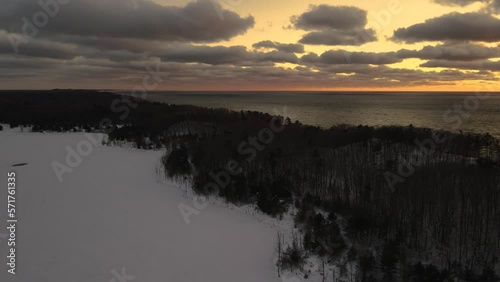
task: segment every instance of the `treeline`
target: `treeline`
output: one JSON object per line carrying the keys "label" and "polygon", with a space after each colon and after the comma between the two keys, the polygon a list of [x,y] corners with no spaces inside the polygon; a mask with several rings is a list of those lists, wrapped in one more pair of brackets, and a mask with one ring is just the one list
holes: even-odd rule
{"label": "treeline", "polygon": [[[270,144],[259,143],[255,148],[255,157],[238,149],[244,141],[258,135],[260,128],[265,128],[268,120],[259,125],[246,124],[245,113],[241,113],[241,122],[233,127],[217,126],[219,134],[207,136],[200,134],[183,136],[172,145],[170,153],[164,157],[169,172],[180,175],[193,174],[193,190],[202,194],[214,192],[232,203],[254,203],[261,211],[277,217],[292,207],[297,208],[296,223],[302,231],[302,238],[284,250],[283,255],[287,265],[295,265],[301,261],[301,254],[314,253],[334,261],[345,251],[358,267],[356,281],[440,281],[458,279],[465,281],[497,281],[500,251],[500,197],[499,142],[489,135],[456,134],[441,132],[444,142],[428,145],[424,151],[414,140],[431,140],[434,133],[430,130],[410,127],[395,127],[335,126],[327,130],[282,120],[287,129],[277,135]],[[340,228],[333,219],[337,216],[347,219],[345,227],[354,246],[349,249],[339,234]],[[222,176],[228,164],[235,161],[243,171],[227,180]],[[388,173],[399,176],[401,180],[392,183]],[[208,183],[217,183],[220,189],[207,188]],[[190,159],[191,170],[186,169],[186,159]],[[320,211],[329,212],[326,217]]]}
{"label": "treeline", "polygon": [[[251,203],[267,214],[278,217],[291,209],[294,213],[296,226],[301,230],[291,247],[283,247],[283,267],[301,267],[303,255],[318,255],[331,262],[346,257],[357,270],[352,272],[352,281],[455,281],[498,281],[500,250],[500,142],[488,134],[462,134],[434,131],[422,128],[390,126],[378,127],[339,125],[326,129],[302,124],[283,117],[275,118],[268,114],[256,112],[236,112],[223,109],[209,109],[193,106],[169,105],[133,99],[137,106],[126,111],[118,111],[111,106],[122,96],[113,94],[88,91],[62,91],[0,93],[0,122],[33,127],[33,131],[108,131],[110,143],[130,142],[143,149],[167,148],[163,163],[169,176],[173,178],[192,179],[193,190],[201,194],[215,193],[232,203]],[[270,135],[270,124],[283,129]],[[113,122],[102,128],[102,120],[106,118]],[[228,173],[228,166],[232,167],[233,173]]]}
{"label": "treeline", "polygon": [[[219,183],[218,195],[233,203],[254,203],[261,211],[277,217],[293,206],[297,209],[296,224],[303,232],[298,245],[304,253],[313,253],[334,260],[343,252],[348,252],[359,268],[359,277],[352,281],[444,281],[443,277],[468,281],[496,281],[500,251],[500,197],[499,142],[488,135],[461,135],[446,133],[446,141],[427,151],[416,145],[414,140],[430,140],[433,133],[427,129],[388,127],[383,128],[336,126],[327,130],[285,122],[286,130],[276,136],[271,144],[259,144],[266,147],[250,162],[246,161],[248,156],[239,152],[238,146],[257,132],[243,126],[229,129],[223,134],[209,138],[198,135],[195,139],[185,136],[165,159],[173,164],[179,154],[191,160],[194,190],[200,193],[207,193],[206,183]],[[242,167],[242,173],[231,177],[229,182],[218,176],[232,160]],[[334,220],[338,215],[345,218],[348,235],[354,246],[349,250],[339,233],[340,228]],[[387,172],[398,175],[401,167],[404,171],[404,179],[390,187]],[[289,246],[294,258],[299,258],[294,246]],[[324,217],[320,211],[329,212]]]}

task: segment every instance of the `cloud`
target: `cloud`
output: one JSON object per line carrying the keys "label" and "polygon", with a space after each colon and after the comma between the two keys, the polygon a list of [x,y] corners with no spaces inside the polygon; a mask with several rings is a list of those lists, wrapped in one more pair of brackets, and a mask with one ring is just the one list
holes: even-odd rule
{"label": "cloud", "polygon": [[442,5],[453,6],[465,6],[478,2],[488,2],[490,1],[480,0],[434,0],[434,2],[435,2]]}
{"label": "cloud", "polygon": [[299,60],[295,54],[283,51],[271,51],[273,52],[263,53],[254,53],[256,54],[256,58],[258,62],[266,62],[285,63],[292,63],[296,64]]}
{"label": "cloud", "polygon": [[310,31],[305,34],[299,42],[304,44],[317,45],[339,46],[343,45],[348,46],[359,46],[369,42],[376,41],[376,32],[372,29],[366,29],[367,19],[367,12],[356,7],[344,6],[337,6],[321,5],[317,6],[311,6],[310,10],[298,16],[294,16],[290,19],[295,29]]}
{"label": "cloud", "polygon": [[403,41],[408,43],[412,43],[424,41],[436,41],[457,40],[472,41],[493,42],[500,41],[500,20],[489,14],[477,12],[475,13],[452,13],[427,20],[423,23],[418,24],[405,28],[397,29],[394,33],[393,40],[398,41]]}
{"label": "cloud", "polygon": [[[67,5],[61,6],[61,13],[50,19],[50,23],[27,43],[19,46],[19,52],[15,57],[8,36],[8,30],[19,35],[22,23],[20,19],[25,16],[29,18],[40,9],[36,0],[18,0],[7,2],[0,11],[0,77],[5,80],[4,88],[25,86],[51,88],[60,87],[129,88],[142,81],[145,65],[158,62],[165,75],[164,87],[181,88],[255,87],[266,88],[283,87],[289,89],[315,87],[380,87],[453,84],[461,80],[498,81],[492,71],[498,71],[498,62],[485,60],[498,57],[499,48],[491,48],[478,44],[449,42],[436,46],[427,46],[419,50],[405,50],[378,53],[331,50],[320,54],[310,53],[298,58],[296,54],[304,54],[304,44],[341,45],[357,46],[376,40],[375,31],[367,28],[366,11],[353,7],[320,5],[311,7],[309,11],[293,18],[293,28],[306,31],[299,43],[283,43],[270,40],[264,40],[253,44],[253,48],[244,46],[217,46],[203,43],[225,40],[244,33],[254,25],[254,19],[250,16],[241,16],[207,0],[198,0],[182,6],[163,6],[148,0],[71,0]],[[429,61],[422,66],[447,68],[441,71],[390,68],[388,65],[400,62],[407,58],[418,58]],[[471,24],[481,25],[485,20],[472,19]],[[495,34],[492,28],[483,33]],[[435,27],[426,32],[435,32]]]}
{"label": "cloud", "polygon": [[416,58],[426,60],[439,60],[464,61],[477,60],[500,57],[500,47],[487,47],[482,45],[466,43],[448,43],[443,45],[431,46],[426,46],[419,50],[410,50],[404,49],[397,52],[398,56],[401,58]]}
{"label": "cloud", "polygon": [[[185,44],[168,44],[158,51],[150,52],[150,57],[134,58],[143,54],[117,50],[102,51],[87,46],[67,45],[59,46],[60,42],[52,42],[53,45],[47,45],[45,50],[58,47],[69,48],[69,55],[65,58],[46,58],[44,54],[23,55],[16,57],[0,54],[1,68],[4,75],[0,75],[6,82],[5,87],[35,83],[51,88],[60,87],[84,88],[89,86],[111,88],[126,88],[140,82],[142,72],[148,63],[160,61],[160,68],[165,74],[165,85],[173,89],[187,87],[201,89],[226,87],[235,89],[244,86],[255,86],[261,89],[277,87],[291,88],[324,87],[384,87],[420,85],[436,85],[451,84],[463,80],[493,81],[498,79],[486,70],[480,73],[451,70],[435,72],[425,72],[418,70],[391,68],[385,65],[401,61],[396,52],[377,53],[331,50],[319,55],[312,53],[305,55],[298,59],[294,53],[275,50],[268,52],[249,51],[245,46],[209,46]],[[286,62],[298,64],[295,68],[276,67],[275,63]],[[45,40],[34,39],[33,44],[50,44]],[[82,54],[73,57],[72,51]],[[101,80],[104,75],[107,81]],[[81,48],[72,50],[76,46]]]}
{"label": "cloud", "polygon": [[100,50],[89,45],[79,45],[72,42],[66,43],[52,40],[33,38],[29,42],[18,49],[18,54],[15,53],[8,36],[21,36],[6,33],[5,31],[0,30],[0,54],[5,54],[10,55],[16,58],[27,57],[50,58],[64,60],[70,60],[78,57],[93,58],[104,58],[111,61],[128,61],[141,60],[147,57],[145,53],[137,53],[126,50]]}
{"label": "cloud", "polygon": [[[51,36],[48,38],[52,41],[64,42],[68,42],[85,47],[91,47],[102,51],[121,50],[125,50],[136,53],[141,53],[153,51],[158,50],[164,48],[172,43],[166,42],[159,40],[144,39],[126,38],[100,38],[96,36],[82,36],[60,35],[55,36]],[[19,48],[22,49],[23,47]]]}
{"label": "cloud", "polygon": [[[19,49],[19,54],[17,54],[21,56],[36,57],[40,57],[60,59],[71,59],[77,56],[78,52],[78,48],[70,44],[60,43],[55,42],[38,40],[34,41],[29,44],[25,45],[24,48]],[[9,36],[17,36],[13,34],[9,34],[4,31],[0,30],[0,54],[15,54],[13,48],[9,39]]]}
{"label": "cloud", "polygon": [[[213,42],[230,39],[245,32],[254,25],[254,18],[250,16],[243,18],[231,11],[223,10],[219,3],[209,0],[199,0],[189,3],[183,7],[159,5],[149,0],[72,0],[67,4],[60,6],[60,12],[55,16],[51,18],[49,24],[40,29],[40,36],[56,35],[91,36],[102,38],[127,38],[148,39],[168,41]],[[29,0],[16,0],[4,5],[0,11],[0,28],[15,33],[20,33],[23,25],[21,20],[24,16],[29,19],[37,12],[42,10],[37,1]]]}
{"label": "cloud", "polygon": [[460,6],[462,7],[470,5],[477,2],[482,3],[486,5],[486,7],[484,10],[496,13],[496,12],[500,12],[500,0],[434,0],[434,2],[442,5],[451,6]]}
{"label": "cloud", "polygon": [[[469,80],[486,81],[498,81],[497,77],[488,72],[445,71],[434,71],[426,72],[418,70],[391,68],[383,65],[352,64],[320,65],[312,67],[304,66],[299,66],[294,69],[277,67],[270,65],[256,65],[249,67],[227,64],[212,65],[208,64],[197,64],[178,62],[161,62],[159,68],[165,81],[163,85],[169,89],[238,89],[242,87],[253,87],[264,90],[273,88],[296,89],[330,87],[400,87],[420,85],[454,85],[458,81]],[[140,62],[120,63],[102,59],[90,59],[80,58],[67,61],[51,59],[29,58],[16,58],[6,59],[0,55],[0,61],[10,63],[0,66],[6,70],[0,73],[6,87],[14,88],[23,85],[34,87],[54,88],[58,87],[81,88],[99,88],[130,89],[142,82],[144,68],[148,62],[144,61]],[[152,64],[156,64],[157,60],[152,60]],[[101,80],[104,75],[106,80]]]}
{"label": "cloud", "polygon": [[500,10],[500,0],[493,0],[491,7],[497,12],[499,12]]}
{"label": "cloud", "polygon": [[49,70],[53,70],[64,65],[64,61],[54,59],[40,58],[32,59],[34,58],[27,58],[21,57],[17,58],[10,56],[0,55],[0,61],[2,62],[0,65],[0,69],[2,69],[2,73],[6,73],[22,71],[31,72],[32,69],[42,70],[46,69]]}
{"label": "cloud", "polygon": [[314,31],[307,34],[302,37],[299,42],[305,44],[314,45],[345,46],[359,46],[371,42],[376,41],[376,35],[374,29],[359,29],[355,30],[336,30]]}
{"label": "cloud", "polygon": [[287,44],[276,42],[275,42],[268,40],[264,40],[266,41],[261,41],[257,43],[253,44],[253,47],[257,49],[265,48],[272,49],[276,49],[274,50],[290,53],[304,53],[304,46],[301,44]]}
{"label": "cloud", "polygon": [[[245,46],[217,46],[195,45],[183,43],[155,44],[146,51],[138,47],[136,52],[121,48],[115,44],[123,43],[123,39],[113,43],[113,40],[108,40],[104,43],[98,44],[92,44],[96,41],[85,38],[68,43],[51,40],[34,38],[18,50],[17,58],[28,57],[48,58],[64,60],[70,60],[78,58],[93,59],[100,59],[111,62],[129,62],[146,60],[149,58],[158,58],[166,62],[195,63],[214,65],[228,64],[235,65],[260,65],[268,63],[297,63],[298,59],[296,55],[287,51],[303,51],[303,46],[299,44],[274,44],[275,48],[280,50],[275,50],[268,52],[249,52]],[[15,55],[6,32],[0,30],[0,54]],[[135,46],[134,41],[130,41],[128,47]]]}
{"label": "cloud", "polygon": [[381,53],[353,52],[342,50],[331,50],[325,52],[319,56],[313,53],[309,53],[308,55],[304,55],[300,61],[307,64],[322,65],[354,64],[362,64],[381,65],[397,63],[403,61],[398,57],[395,52]]}
{"label": "cloud", "polygon": [[427,62],[420,65],[421,67],[436,68],[440,67],[441,68],[453,68],[457,69],[478,70],[500,72],[500,61],[492,61],[488,60],[474,61],[466,62],[454,61],[432,60]]}
{"label": "cloud", "polygon": [[179,46],[170,48],[153,55],[160,58],[165,62],[199,63],[214,65],[230,64],[235,65],[251,65],[258,64],[262,62],[285,63],[297,63],[298,59],[294,54],[282,51],[274,51],[266,53],[260,52],[249,52],[245,46],[233,46],[229,47],[221,46],[206,46],[180,45]]}
{"label": "cloud", "polygon": [[252,59],[244,46],[234,46],[228,47],[218,46],[214,47],[208,46],[180,46],[172,50],[164,51],[157,55],[161,58],[162,61],[175,62],[191,63],[195,62],[215,65],[224,64],[235,64]]}
{"label": "cloud", "polygon": [[296,29],[309,30],[334,29],[350,29],[364,27],[367,22],[367,12],[356,7],[344,6],[338,6],[320,5],[318,6],[311,6],[309,11],[304,13],[299,16],[292,16],[292,22]]}

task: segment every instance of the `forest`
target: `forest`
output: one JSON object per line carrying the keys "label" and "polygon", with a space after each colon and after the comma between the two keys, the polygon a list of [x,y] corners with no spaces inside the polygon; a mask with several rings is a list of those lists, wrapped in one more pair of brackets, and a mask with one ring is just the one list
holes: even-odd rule
{"label": "forest", "polygon": [[346,257],[359,269],[350,281],[403,281],[426,282],[459,281],[475,282],[500,281],[500,141],[488,134],[457,133],[411,126],[387,126],[377,127],[337,124],[327,128],[306,125],[285,117],[276,117],[265,113],[157,103],[106,92],[79,90],[55,90],[51,91],[20,91],[0,92],[0,123],[29,128],[34,132],[106,132],[109,136],[108,145],[130,143],[139,149],[166,150],[162,162],[168,176],[175,181],[189,181],[195,192],[201,195],[216,195],[233,204],[254,204],[260,211],[277,218],[292,210],[295,225],[300,231],[289,246],[283,246],[278,235],[279,254],[278,269],[301,269],[307,256],[318,256],[330,262]]}

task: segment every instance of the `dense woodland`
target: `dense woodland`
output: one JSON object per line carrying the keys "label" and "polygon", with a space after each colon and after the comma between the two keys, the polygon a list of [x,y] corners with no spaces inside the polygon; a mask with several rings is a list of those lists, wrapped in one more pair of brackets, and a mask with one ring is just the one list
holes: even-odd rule
{"label": "dense woodland", "polygon": [[[129,142],[142,149],[166,149],[163,163],[168,175],[174,179],[189,180],[197,194],[215,193],[229,202],[237,204],[251,203],[263,212],[276,217],[290,211],[294,214],[295,224],[301,231],[289,246],[280,246],[279,268],[301,268],[306,256],[319,256],[330,262],[345,256],[360,269],[350,281],[410,281],[421,282],[464,281],[499,281],[500,269],[500,141],[487,134],[437,132],[424,128],[387,126],[379,127],[336,125],[326,129],[302,124],[284,117],[274,118],[268,114],[256,112],[236,112],[225,109],[212,109],[183,105],[170,105],[133,99],[126,104],[119,95],[101,92],[57,90],[44,92],[36,91],[0,92],[0,122],[16,126],[26,126],[37,132],[50,131],[104,131],[109,133],[110,144]],[[237,164],[238,172],[227,177],[228,163]],[[283,129],[269,137],[268,129],[271,123]],[[428,142],[436,133],[444,137],[442,142]],[[218,183],[218,189],[207,189],[207,183]],[[428,145],[427,149],[418,145],[418,140]],[[102,119],[109,119],[110,123],[102,124]]]}

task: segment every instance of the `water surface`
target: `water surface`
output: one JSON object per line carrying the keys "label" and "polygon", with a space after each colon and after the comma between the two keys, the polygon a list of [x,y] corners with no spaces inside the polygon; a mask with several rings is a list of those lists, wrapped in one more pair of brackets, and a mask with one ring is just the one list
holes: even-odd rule
{"label": "water surface", "polygon": [[[307,124],[329,127],[335,124],[343,124],[379,126],[384,125],[401,125],[406,126],[412,124],[418,127],[425,127],[451,130],[459,119],[462,124],[458,130],[469,132],[483,133],[488,132],[500,139],[500,93],[492,93],[485,99],[475,98],[476,93],[410,92],[310,92],[151,92],[146,99],[162,102],[176,104],[189,104],[213,108],[226,108],[238,111],[243,110],[253,110],[283,115]],[[463,108],[467,103],[471,106],[468,110],[464,109],[466,116],[460,116],[455,107]],[[454,111],[448,114],[448,120],[444,116],[447,111]],[[479,102],[475,111],[475,101]],[[479,93],[477,95],[487,95],[487,93]]]}

